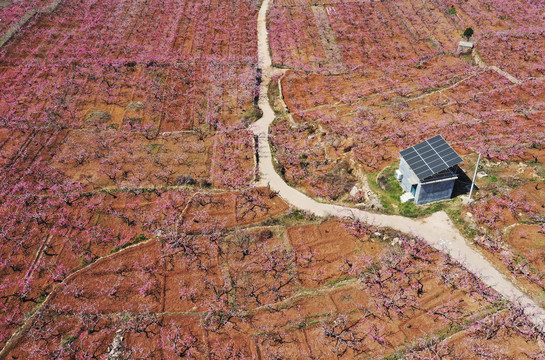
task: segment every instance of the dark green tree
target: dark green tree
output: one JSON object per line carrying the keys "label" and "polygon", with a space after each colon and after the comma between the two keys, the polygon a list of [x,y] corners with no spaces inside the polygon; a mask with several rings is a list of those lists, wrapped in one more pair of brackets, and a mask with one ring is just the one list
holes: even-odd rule
{"label": "dark green tree", "polygon": [[466,28],[463,34],[463,37],[467,39],[468,41],[471,38],[474,33],[474,31],[471,27],[467,27],[469,28]]}

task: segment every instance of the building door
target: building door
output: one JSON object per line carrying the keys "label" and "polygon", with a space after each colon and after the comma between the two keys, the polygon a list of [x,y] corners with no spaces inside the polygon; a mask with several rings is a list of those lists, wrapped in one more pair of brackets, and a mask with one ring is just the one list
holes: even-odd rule
{"label": "building door", "polygon": [[413,184],[411,188],[411,193],[414,197],[416,195],[416,191],[417,187],[418,184]]}

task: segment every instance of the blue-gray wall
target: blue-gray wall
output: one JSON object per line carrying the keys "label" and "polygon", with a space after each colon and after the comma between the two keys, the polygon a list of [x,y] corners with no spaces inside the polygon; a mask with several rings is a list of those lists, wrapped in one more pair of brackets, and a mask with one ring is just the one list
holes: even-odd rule
{"label": "blue-gray wall", "polygon": [[415,200],[415,204],[424,204],[432,202],[441,200],[450,199],[452,194],[453,186],[454,188],[455,179],[451,179],[453,180],[449,180],[433,183],[425,184],[419,184],[416,191]]}
{"label": "blue-gray wall", "polygon": [[[415,195],[415,204],[424,204],[432,202],[451,198],[453,187],[454,187],[455,179],[447,180],[439,182],[424,184],[420,183],[418,179],[403,157],[400,157],[400,165],[399,170],[403,175],[401,182],[401,186],[406,192],[410,192],[413,183],[418,184]],[[413,182],[411,184],[410,178]]]}
{"label": "blue-gray wall", "polygon": [[406,161],[401,157],[400,160],[400,165],[399,170],[403,175],[401,182],[401,186],[406,192],[410,192],[412,184],[409,180],[409,178],[413,177],[416,181],[417,180],[416,176],[409,166],[408,165]]}

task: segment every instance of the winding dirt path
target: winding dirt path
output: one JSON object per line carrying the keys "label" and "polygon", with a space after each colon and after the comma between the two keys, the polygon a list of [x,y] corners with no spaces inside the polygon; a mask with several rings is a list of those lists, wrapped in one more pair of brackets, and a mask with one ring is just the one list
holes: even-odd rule
{"label": "winding dirt path", "polygon": [[266,22],[267,13],[271,0],[264,0],[260,9],[257,22],[258,32],[258,65],[262,72],[262,79],[258,104],[264,115],[250,127],[258,139],[258,168],[260,175],[260,186],[268,186],[275,191],[287,202],[293,206],[319,216],[330,216],[354,218],[378,226],[389,227],[421,238],[431,246],[449,255],[489,286],[497,291],[514,304],[522,307],[529,319],[541,332],[545,333],[545,310],[521,291],[505,277],[475,249],[469,246],[465,239],[450,220],[445,212],[438,212],[428,217],[416,220],[399,216],[376,214],[352,208],[318,202],[286,184],[280,176],[275,172],[269,141],[269,127],[275,117],[268,98],[268,87],[275,70],[272,66]]}
{"label": "winding dirt path", "polygon": [[480,56],[480,55],[477,50],[478,49],[473,48],[472,53],[471,51],[472,58],[476,65],[483,69],[489,69],[494,71],[500,75],[504,77],[512,83],[517,85],[522,83],[523,82],[507,72],[501,69],[496,66],[490,66],[485,63]]}

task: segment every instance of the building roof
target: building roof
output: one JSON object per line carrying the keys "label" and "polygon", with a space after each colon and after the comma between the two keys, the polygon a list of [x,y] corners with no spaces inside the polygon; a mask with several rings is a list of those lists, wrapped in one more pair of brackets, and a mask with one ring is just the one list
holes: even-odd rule
{"label": "building roof", "polygon": [[444,139],[441,135],[438,135],[404,150],[400,152],[401,157],[404,159],[416,175],[421,182],[441,172],[446,170],[462,161],[461,157],[453,149]]}
{"label": "building roof", "polygon": [[459,44],[459,46],[471,48],[473,48],[473,46],[474,46],[472,42],[462,41],[460,41]]}

